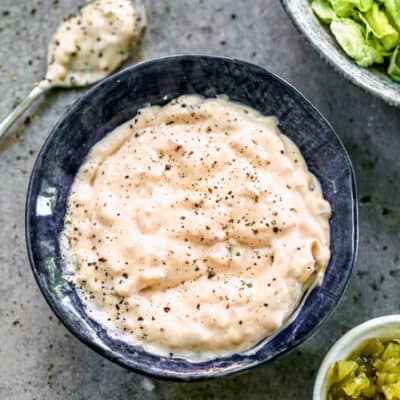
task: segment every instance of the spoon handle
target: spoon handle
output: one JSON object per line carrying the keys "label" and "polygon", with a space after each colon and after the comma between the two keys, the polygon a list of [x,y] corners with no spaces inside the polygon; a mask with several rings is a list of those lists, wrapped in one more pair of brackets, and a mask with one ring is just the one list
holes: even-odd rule
{"label": "spoon handle", "polygon": [[18,118],[35,100],[47,90],[47,88],[42,88],[36,85],[26,98],[14,109],[10,112],[7,116],[0,124],[0,139],[1,139]]}

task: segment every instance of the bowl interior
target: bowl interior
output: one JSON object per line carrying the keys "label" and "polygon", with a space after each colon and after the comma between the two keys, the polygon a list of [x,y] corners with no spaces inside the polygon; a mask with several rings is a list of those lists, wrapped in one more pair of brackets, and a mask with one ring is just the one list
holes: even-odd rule
{"label": "bowl interior", "polygon": [[369,69],[359,67],[354,61],[347,56],[336,42],[333,36],[316,17],[311,9],[309,0],[281,0],[284,7],[298,29],[310,42],[315,49],[338,71],[351,81],[369,92],[395,106],[400,106],[400,84],[391,80],[389,76],[379,70],[373,68]]}
{"label": "bowl interior", "polygon": [[[230,374],[272,359],[296,346],[312,333],[333,310],[344,290],[351,274],[356,254],[357,236],[357,215],[355,185],[352,168],[347,154],[331,127],[310,103],[296,90],[281,79],[261,68],[243,62],[221,58],[200,56],[176,56],[145,62],[129,68],[98,84],[78,100],[66,113],[51,133],[39,155],[33,170],[28,191],[26,214],[26,231],[29,256],[35,277],[49,305],[68,329],[84,342],[108,358],[132,369],[158,377],[180,380],[196,380]],[[141,346],[133,346],[112,338],[94,321],[90,319],[72,286],[63,279],[58,237],[62,230],[68,195],[75,176],[91,147],[113,129],[135,115],[138,109],[148,104],[163,104],[182,94],[199,94],[209,98],[223,93],[231,99],[252,107],[267,115],[274,115],[279,118],[281,130],[300,147],[311,171],[319,178],[325,197],[332,205],[332,217],[330,222],[332,256],[323,284],[311,293],[296,320],[272,340],[250,351],[199,362],[193,362],[176,356],[166,357],[147,353]]]}
{"label": "bowl interior", "polygon": [[336,361],[345,359],[354,351],[366,341],[373,338],[379,338],[383,340],[388,340],[396,338],[400,339],[400,315],[386,316],[368,321],[354,328],[344,335],[330,350],[323,361],[317,375],[314,390],[313,400],[326,400],[329,387],[329,372],[331,368]]}

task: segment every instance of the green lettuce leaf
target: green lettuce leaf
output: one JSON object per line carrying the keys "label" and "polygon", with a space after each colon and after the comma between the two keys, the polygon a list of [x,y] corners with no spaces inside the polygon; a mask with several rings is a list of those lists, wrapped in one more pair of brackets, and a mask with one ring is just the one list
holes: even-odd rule
{"label": "green lettuce leaf", "polygon": [[398,46],[397,46],[391,57],[390,62],[388,69],[388,73],[391,78],[396,81],[400,82],[400,45]]}
{"label": "green lettuce leaf", "polygon": [[331,31],[342,48],[350,57],[354,59],[357,64],[363,67],[367,67],[372,65],[375,63],[380,63],[385,62],[380,52],[368,43],[365,37],[365,30],[362,25],[349,18],[343,18],[332,22],[330,26]]}
{"label": "green lettuce leaf", "polygon": [[354,9],[354,4],[352,1],[346,0],[330,0],[330,3],[333,9],[337,16],[342,17],[349,17],[353,11]]}
{"label": "green lettuce leaf", "polygon": [[337,16],[344,17],[350,17],[355,8],[363,12],[367,11],[371,8],[374,3],[374,0],[330,0],[330,3]]}
{"label": "green lettuce leaf", "polygon": [[400,0],[384,0],[384,2],[385,8],[390,17],[392,21],[392,22],[399,32],[400,32]]}
{"label": "green lettuce leaf", "polygon": [[337,15],[335,13],[327,0],[313,0],[311,6],[314,12],[322,21],[326,23],[330,23],[334,20],[338,19]]}
{"label": "green lettuce leaf", "polygon": [[329,25],[332,33],[343,50],[349,56],[361,67],[369,67],[375,64],[384,64],[388,74],[394,81],[400,81],[400,0],[310,0],[312,10],[320,20]]}
{"label": "green lettuce leaf", "polygon": [[400,36],[396,29],[390,24],[388,17],[384,11],[382,11],[376,2],[371,9],[366,13],[364,15],[364,20],[366,24],[368,29],[381,41],[385,50],[388,51],[394,48],[399,42]]}
{"label": "green lettuce leaf", "polygon": [[357,2],[357,7],[360,11],[365,12],[372,8],[373,4],[374,4],[374,0],[360,0],[358,1]]}
{"label": "green lettuce leaf", "polygon": [[390,57],[392,53],[392,49],[391,51],[386,50],[382,43],[378,38],[373,35],[367,35],[367,37],[366,41],[368,45],[372,47],[379,53],[381,57]]}

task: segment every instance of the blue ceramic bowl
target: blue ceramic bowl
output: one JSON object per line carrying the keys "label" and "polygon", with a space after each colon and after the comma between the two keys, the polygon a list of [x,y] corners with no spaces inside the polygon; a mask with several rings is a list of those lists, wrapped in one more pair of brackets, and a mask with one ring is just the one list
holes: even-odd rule
{"label": "blue ceramic bowl", "polygon": [[[52,131],[36,160],[29,185],[26,209],[26,239],[32,269],[41,291],[54,312],[70,331],[86,344],[107,358],[133,370],[156,377],[174,380],[191,381],[224,376],[247,369],[271,360],[294,348],[317,330],[336,306],[345,289],[354,265],[357,246],[357,207],[354,175],[348,155],[333,129],[315,108],[293,87],[275,75],[259,67],[240,61],[222,58],[190,55],[163,58],[138,64],[116,74],[98,84],[82,96],[66,113]],[[266,115],[278,116],[282,131],[298,145],[312,171],[320,181],[324,195],[331,205],[333,213],[330,223],[332,256],[323,284],[311,293],[298,316],[291,324],[272,340],[252,351],[225,356],[202,362],[194,362],[176,356],[166,357],[147,353],[141,346],[133,346],[110,337],[102,327],[88,316],[74,288],[62,276],[63,263],[60,257],[59,235],[62,230],[68,195],[75,176],[92,146],[116,127],[134,116],[138,109],[147,104],[163,104],[182,94],[199,94],[209,98],[223,93],[233,100],[254,108]]]}

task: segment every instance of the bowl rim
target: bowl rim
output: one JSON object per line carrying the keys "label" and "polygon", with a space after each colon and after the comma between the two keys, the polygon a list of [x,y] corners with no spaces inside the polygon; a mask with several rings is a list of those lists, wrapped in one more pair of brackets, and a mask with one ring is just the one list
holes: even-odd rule
{"label": "bowl rim", "polygon": [[[400,314],[393,314],[379,317],[368,320],[352,328],[337,340],[327,353],[322,362],[316,376],[313,392],[313,400],[327,400],[321,398],[321,390],[325,388],[327,383],[326,378],[329,371],[335,361],[338,354],[341,350],[347,346],[353,350],[363,342],[371,332],[373,332],[379,328],[396,324],[400,325]],[[377,334],[378,338],[383,336]]]}
{"label": "bowl rim", "polygon": [[[299,19],[294,15],[291,3],[300,1],[298,0],[280,0],[282,6],[296,28],[297,30],[327,63],[337,72],[343,76],[354,85],[359,87],[370,94],[383,100],[391,106],[400,107],[400,83],[398,83],[399,88],[398,93],[394,90],[384,87],[379,79],[377,79],[373,73],[369,72],[374,81],[373,84],[368,84],[363,78],[351,72],[361,69],[368,71],[368,68],[359,67],[356,63],[352,61],[350,57],[343,53],[339,47],[329,45],[329,47],[334,53],[340,57],[341,65],[332,57],[330,52],[325,49],[315,40],[310,36]],[[321,24],[321,28],[323,28],[322,24],[318,21]]]}
{"label": "bowl rim", "polygon": [[[67,330],[83,343],[96,352],[107,359],[123,367],[152,378],[180,382],[186,382],[203,381],[232,375],[249,370],[286,354],[308,339],[318,331],[322,325],[334,312],[340,303],[347,288],[356,262],[358,253],[359,231],[358,200],[356,178],[353,165],[346,149],[341,139],[327,119],[321,113],[298,89],[281,77],[262,66],[233,58],[197,53],[184,53],[151,58],[126,67],[93,85],[76,99],[62,114],[50,131],[37,156],[30,175],[25,206],[25,236],[29,262],[36,282],[42,294],[50,308]],[[329,128],[333,135],[340,145],[347,162],[351,181],[353,222],[351,229],[352,244],[350,260],[348,264],[349,273],[343,283],[343,290],[330,310],[301,338],[291,342],[290,346],[267,359],[254,359],[253,362],[237,366],[233,369],[199,374],[194,373],[188,374],[181,374],[165,370],[136,367],[127,364],[119,357],[110,350],[102,347],[94,341],[88,339],[78,330],[70,326],[64,319],[58,309],[57,303],[53,299],[42,283],[34,259],[30,235],[29,206],[32,202],[32,189],[34,182],[35,174],[40,162],[56,132],[69,113],[74,110],[81,101],[89,97],[103,85],[113,80],[118,80],[119,76],[127,72],[132,72],[138,67],[142,67],[152,63],[169,60],[179,60],[181,59],[211,59],[219,61],[225,61],[252,67],[261,70],[280,82],[298,95],[322,120]]]}

